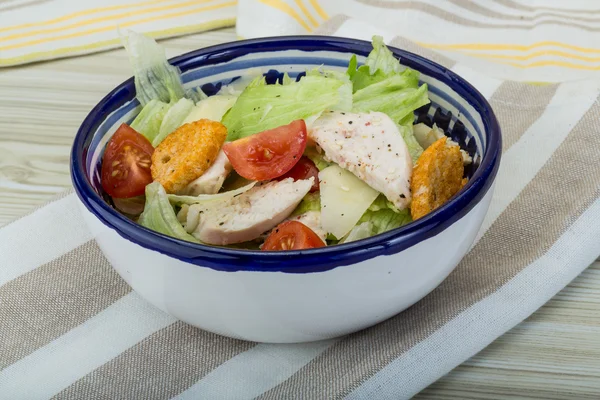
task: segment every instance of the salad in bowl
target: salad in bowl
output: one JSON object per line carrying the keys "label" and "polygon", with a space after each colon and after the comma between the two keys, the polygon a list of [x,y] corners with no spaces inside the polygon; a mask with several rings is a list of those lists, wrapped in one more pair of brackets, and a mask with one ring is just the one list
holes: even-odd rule
{"label": "salad in bowl", "polygon": [[172,316],[200,328],[226,336],[260,342],[305,342],[341,336],[377,324],[414,304],[439,285],[471,248],[489,207],[503,146],[498,123],[487,101],[466,80],[431,60],[385,44],[377,36],[370,42],[347,38],[316,36],[271,37],[230,42],[196,50],[166,61],[164,50],[153,40],[132,32],[125,41],[135,75],[108,93],[87,115],[75,138],[71,155],[71,173],[82,216],[102,252],[121,277],[143,298]]}
{"label": "salad in bowl", "polygon": [[434,124],[430,126],[417,120],[415,113],[430,103],[427,83],[420,83],[418,72],[402,65],[378,36],[373,37],[372,48],[363,65],[358,66],[356,55],[352,56],[345,72],[319,67],[308,69],[293,79],[286,72],[272,76],[250,70],[240,79],[204,92],[201,88],[184,89],[179,70],[166,61],[163,50],[154,40],[132,32],[124,41],[134,69],[136,95],[141,109],[132,122],[121,124],[108,141],[101,163],[101,184],[114,208],[144,227],[175,238],[207,245],[266,251],[296,250],[338,245],[371,237],[401,227],[427,215],[454,197],[467,183],[474,152],[463,149]]}

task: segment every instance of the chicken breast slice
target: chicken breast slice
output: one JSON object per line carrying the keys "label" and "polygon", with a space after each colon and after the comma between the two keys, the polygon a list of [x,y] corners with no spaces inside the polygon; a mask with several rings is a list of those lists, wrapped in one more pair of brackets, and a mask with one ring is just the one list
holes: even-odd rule
{"label": "chicken breast slice", "polygon": [[374,189],[384,194],[388,200],[400,209],[408,208],[411,200],[410,183],[413,166],[411,157],[405,142],[397,126],[386,114],[378,112],[364,113],[349,113],[337,112],[326,112],[314,123],[307,135],[318,144],[324,151],[326,160],[334,162],[351,172]]}
{"label": "chicken breast slice", "polygon": [[187,212],[187,230],[192,232],[193,236],[205,243],[215,245],[224,245],[244,242],[256,239],[263,233],[271,229],[283,221],[290,215],[310,189],[315,178],[311,177],[310,179],[294,181],[291,177],[280,181],[273,181],[253,188],[246,192],[223,203],[216,205],[192,205]]}
{"label": "chicken breast slice", "polygon": [[214,194],[218,193],[227,177],[232,170],[232,166],[223,150],[220,150],[213,163],[206,172],[186,186],[179,194],[186,195],[197,196],[203,194]]}
{"label": "chicken breast slice", "polygon": [[300,222],[310,228],[314,232],[325,242],[327,236],[327,232],[322,228],[321,219],[321,211],[307,211],[305,213],[288,218],[288,220]]}

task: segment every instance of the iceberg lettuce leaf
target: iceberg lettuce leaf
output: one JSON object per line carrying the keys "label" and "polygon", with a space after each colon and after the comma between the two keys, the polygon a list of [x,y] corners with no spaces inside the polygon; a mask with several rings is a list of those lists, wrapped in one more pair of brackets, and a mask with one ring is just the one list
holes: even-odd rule
{"label": "iceberg lettuce leaf", "polygon": [[144,136],[152,143],[159,134],[162,122],[171,105],[155,99],[151,99],[144,107],[131,124],[131,127]]}
{"label": "iceberg lettuce leaf", "polygon": [[155,147],[159,145],[168,135],[178,128],[189,114],[194,106],[194,103],[190,100],[186,98],[182,98],[170,107],[164,116],[161,123],[158,135],[152,140],[152,145]]}
{"label": "iceberg lettuce leaf", "polygon": [[273,85],[251,84],[242,92],[233,106],[224,116],[221,122],[227,127],[228,131],[227,141],[233,141],[257,133],[291,123],[295,120],[307,118],[325,110],[338,109],[342,108],[349,112],[352,101],[351,86],[349,82],[345,82],[337,79],[320,76],[306,76],[297,82],[291,82],[285,85]]}
{"label": "iceberg lettuce leaf", "polygon": [[187,233],[182,225],[179,221],[170,202],[166,192],[159,182],[154,182],[146,186],[145,194],[146,196],[146,202],[144,210],[138,220],[139,224],[147,228],[166,235],[176,238],[192,242],[199,242],[194,237]]}
{"label": "iceberg lettuce leaf", "polygon": [[380,71],[385,75],[401,72],[403,68],[400,64],[398,59],[395,58],[393,54],[387,47],[384,42],[382,37],[376,35],[372,37],[372,43],[373,49],[368,56],[366,60],[365,65],[369,67],[370,74],[373,75]]}
{"label": "iceberg lettuce leaf", "polygon": [[291,216],[296,216],[311,211],[320,211],[321,207],[320,194],[317,192],[313,193],[309,193],[304,197],[296,208],[292,213]]}
{"label": "iceberg lettuce leaf", "polygon": [[140,103],[144,106],[152,100],[159,100],[165,103],[174,102],[185,96],[186,93],[181,82],[180,72],[178,68],[170,64],[167,60],[164,48],[158,44],[155,40],[139,33],[133,32],[129,32],[127,36],[122,36],[122,42],[129,56],[130,62],[133,69],[136,92],[136,96]]}
{"label": "iceberg lettuce leaf", "polygon": [[392,205],[383,195],[380,195],[372,204],[366,212],[362,216],[356,226],[366,222],[370,222],[372,227],[372,235],[379,234],[402,226],[412,222],[410,211],[410,209],[399,210]]}

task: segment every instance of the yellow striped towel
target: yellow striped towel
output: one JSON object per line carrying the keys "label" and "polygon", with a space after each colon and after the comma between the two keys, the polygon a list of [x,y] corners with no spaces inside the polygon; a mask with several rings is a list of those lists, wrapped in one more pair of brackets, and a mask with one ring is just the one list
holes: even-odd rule
{"label": "yellow striped towel", "polygon": [[[576,2],[553,0],[497,0],[493,1],[445,0],[398,1],[386,0],[239,0],[237,28],[238,35],[245,38],[291,34],[334,33],[338,36],[362,37],[361,32],[370,31],[370,26],[376,26],[382,35],[399,35],[427,48],[431,48],[455,61],[499,78],[532,81],[561,81],[600,77],[600,5],[597,0],[580,0]],[[324,30],[322,24],[327,20],[331,26]]]}
{"label": "yellow striped towel", "polygon": [[414,1],[369,0],[85,0],[0,0],[0,67],[93,52],[119,46],[117,27],[132,29],[161,38],[234,25],[237,17],[237,35],[245,38],[291,34],[332,33],[342,36],[360,37],[366,25],[378,27],[383,32],[407,38],[425,47],[434,49],[453,60],[501,79],[536,81],[563,81],[597,77],[600,73],[600,9],[596,0],[581,0],[575,3],[555,0],[530,1],[522,0],[469,1],[465,0]]}
{"label": "yellow striped towel", "polygon": [[0,0],[0,66],[7,66],[94,52],[120,46],[117,27],[131,29],[162,38],[234,25],[237,8],[237,0],[89,0],[84,1],[68,0]]}

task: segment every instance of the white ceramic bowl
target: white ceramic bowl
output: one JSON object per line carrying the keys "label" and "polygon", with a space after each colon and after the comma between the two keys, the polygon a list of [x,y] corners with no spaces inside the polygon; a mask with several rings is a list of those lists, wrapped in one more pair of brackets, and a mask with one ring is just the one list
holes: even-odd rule
{"label": "white ceramic bowl", "polygon": [[[261,342],[305,342],[335,337],[357,331],[387,319],[417,302],[442,282],[455,267],[471,246],[487,211],[501,154],[501,138],[499,126],[489,104],[469,83],[440,65],[408,52],[391,48],[403,64],[421,72],[421,81],[428,83],[432,104],[417,111],[417,119],[436,123],[473,155],[475,162],[468,172],[471,179],[462,191],[445,205],[416,222],[371,238],[342,245],[310,250],[266,253],[206,246],[174,239],[141,227],[115,211],[105,200],[99,178],[100,162],[105,144],[121,122],[130,122],[135,115],[137,104],[133,80],[129,79],[106,96],[91,112],[83,123],[74,141],[71,164],[72,177],[85,220],[96,236],[96,241],[113,266],[132,288],[151,303],[175,317],[200,328],[230,337]],[[271,82],[285,72],[293,76],[319,65],[344,71],[352,54],[357,54],[361,64],[371,49],[371,43],[350,39],[307,36],[296,36],[243,41],[206,48],[170,60],[183,71],[183,79],[187,87],[202,86],[209,94],[242,75],[249,69],[261,70]]]}

